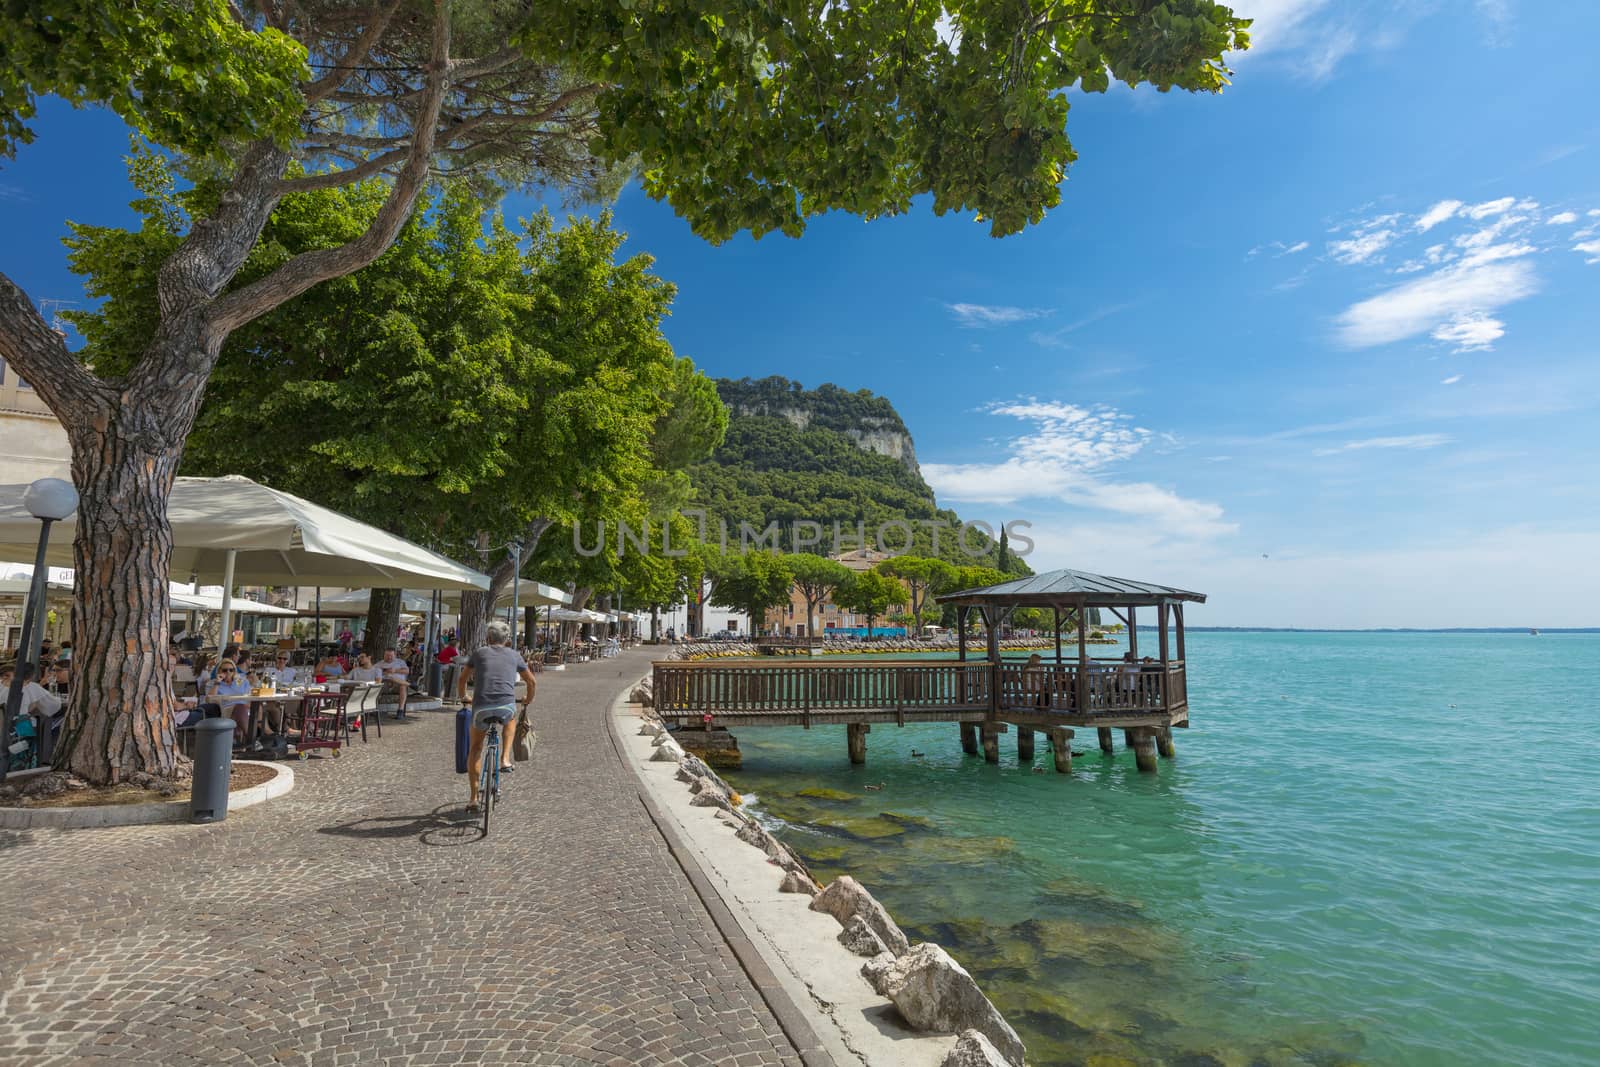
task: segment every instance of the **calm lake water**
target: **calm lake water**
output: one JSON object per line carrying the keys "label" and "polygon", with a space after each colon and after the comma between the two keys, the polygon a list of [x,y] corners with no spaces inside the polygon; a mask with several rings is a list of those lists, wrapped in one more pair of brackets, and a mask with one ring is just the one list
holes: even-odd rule
{"label": "calm lake water", "polygon": [[1005,735],[998,767],[962,753],[955,724],[873,728],[865,767],[847,764],[844,727],[740,729],[745,768],[728,776],[824,879],[851,872],[889,907],[913,939],[938,941],[970,969],[1025,1040],[1031,1064],[1372,1064],[1597,1065],[1600,1049],[1600,635],[1228,634],[1193,634],[1188,641],[1193,728],[1175,732],[1177,759],[1141,776],[1118,731],[1116,755],[1102,756],[1092,730],[1078,732],[1073,776],[1055,775],[1045,735],[1039,735],[1034,770],[1017,764],[1013,734]]}

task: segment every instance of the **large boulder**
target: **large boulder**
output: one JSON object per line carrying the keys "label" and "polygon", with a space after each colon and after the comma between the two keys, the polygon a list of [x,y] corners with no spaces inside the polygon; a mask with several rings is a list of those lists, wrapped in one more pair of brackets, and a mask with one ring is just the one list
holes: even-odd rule
{"label": "large boulder", "polygon": [[648,680],[635,686],[631,692],[629,698],[630,702],[647,707],[653,707],[653,694],[650,682]]}
{"label": "large boulder", "polygon": [[854,954],[867,957],[876,957],[883,954],[893,958],[882,940],[860,916],[852,916],[838,936],[837,940]]}
{"label": "large boulder", "polygon": [[961,965],[936,944],[922,943],[896,958],[883,954],[868,961],[861,971],[878,993],[893,1002],[903,1017],[914,1029],[950,1032],[979,1031],[999,1050],[1006,1063],[1019,1067],[1024,1061],[1024,1048],[1018,1036]]}
{"label": "large boulder", "polygon": [[844,926],[853,917],[859,916],[878,936],[889,950],[897,955],[907,952],[910,946],[906,936],[879,902],[850,876],[842,876],[831,883],[816,897],[811,906],[813,910],[831,914]]}
{"label": "large boulder", "polygon": [[680,762],[684,757],[684,751],[674,742],[669,740],[657,747],[649,760],[653,762]]}
{"label": "large boulder", "polygon": [[941,1067],[1010,1067],[1009,1063],[992,1042],[981,1032],[975,1029],[968,1029],[961,1034],[956,1044],[941,1063]]}
{"label": "large boulder", "polygon": [[785,893],[805,893],[813,896],[818,892],[815,884],[810,878],[796,872],[791,871],[786,873],[784,878],[779,887],[779,891]]}

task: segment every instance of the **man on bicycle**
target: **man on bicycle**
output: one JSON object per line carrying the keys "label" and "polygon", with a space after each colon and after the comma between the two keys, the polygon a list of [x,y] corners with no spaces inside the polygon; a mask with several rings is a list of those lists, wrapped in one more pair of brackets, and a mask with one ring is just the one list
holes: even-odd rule
{"label": "man on bicycle", "polygon": [[473,714],[468,776],[470,791],[469,812],[476,812],[484,746],[491,720],[503,723],[500,750],[502,774],[512,769],[512,750],[517,731],[516,684],[519,678],[526,683],[526,700],[521,703],[525,707],[532,702],[536,686],[535,677],[518,653],[507,645],[511,630],[505,622],[495,620],[488,623],[484,644],[471,653],[457,681],[458,699],[464,702],[469,681],[475,683],[472,701]]}

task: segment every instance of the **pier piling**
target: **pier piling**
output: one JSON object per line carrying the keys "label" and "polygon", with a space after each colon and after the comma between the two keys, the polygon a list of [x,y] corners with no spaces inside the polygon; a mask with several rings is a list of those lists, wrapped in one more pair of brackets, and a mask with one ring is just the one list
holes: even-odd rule
{"label": "pier piling", "polygon": [[1162,758],[1171,759],[1175,757],[1175,749],[1170,727],[1158,728],[1155,740],[1158,753]]}
{"label": "pier piling", "polygon": [[969,755],[977,755],[979,751],[978,732],[977,723],[962,722],[960,726],[961,745],[964,752]]}
{"label": "pier piling", "polygon": [[1142,727],[1127,731],[1130,736],[1130,743],[1135,753],[1137,767],[1139,771],[1148,773],[1157,771],[1157,756],[1154,728]]}
{"label": "pier piling", "polygon": [[866,760],[866,736],[870,731],[870,724],[857,723],[847,725],[847,734],[849,759],[852,764],[864,764]]}
{"label": "pier piling", "polygon": [[1104,727],[1097,728],[1098,743],[1101,750],[1105,753],[1110,754],[1114,754],[1114,742],[1112,729]]}
{"label": "pier piling", "polygon": [[1030,728],[1018,726],[1017,731],[1017,755],[1020,763],[1031,763],[1035,755],[1035,731]]}
{"label": "pier piling", "polygon": [[981,728],[982,749],[985,761],[989,763],[999,763],[998,737],[1005,729],[1004,725],[992,723],[984,723]]}
{"label": "pier piling", "polygon": [[1072,757],[1071,742],[1075,732],[1071,729],[1057,727],[1049,730],[1050,742],[1056,769],[1058,773],[1070,773]]}

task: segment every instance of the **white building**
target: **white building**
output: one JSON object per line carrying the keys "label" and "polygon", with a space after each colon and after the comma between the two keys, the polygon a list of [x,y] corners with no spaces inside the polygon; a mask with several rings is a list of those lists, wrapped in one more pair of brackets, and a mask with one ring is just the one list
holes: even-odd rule
{"label": "white building", "polygon": [[70,478],[70,448],[66,432],[42,399],[0,358],[0,483],[27,483],[43,477]]}

